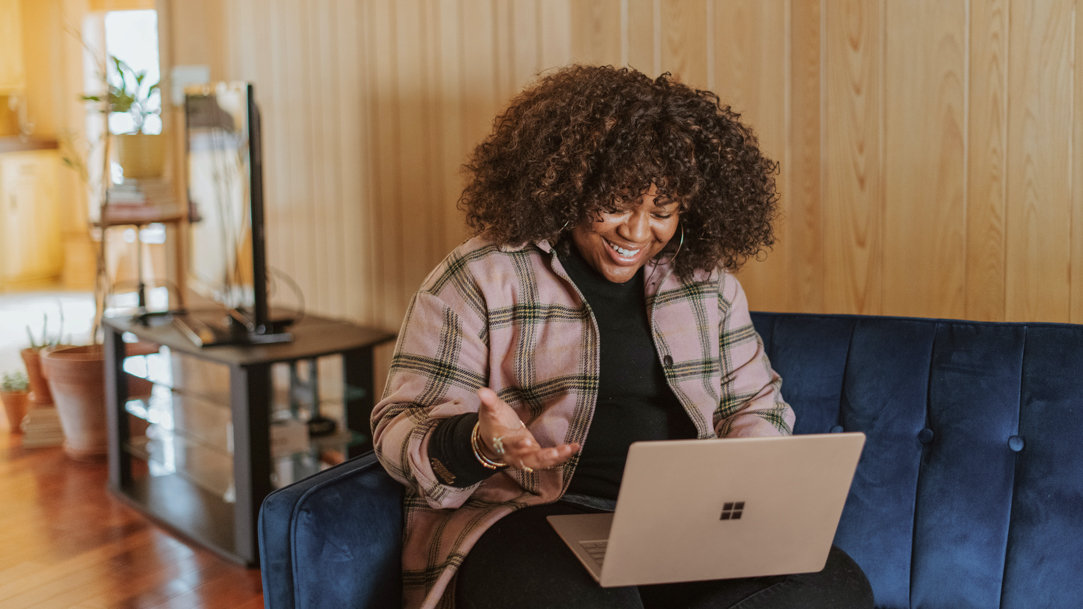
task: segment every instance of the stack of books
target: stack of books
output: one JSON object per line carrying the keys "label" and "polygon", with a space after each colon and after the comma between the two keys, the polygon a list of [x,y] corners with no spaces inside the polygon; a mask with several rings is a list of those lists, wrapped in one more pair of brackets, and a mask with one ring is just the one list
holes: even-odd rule
{"label": "stack of books", "polygon": [[174,201],[173,187],[170,183],[162,179],[128,179],[118,184],[113,184],[109,189],[108,193],[110,205],[117,204],[134,204],[151,205],[163,203],[170,203]]}
{"label": "stack of books", "polygon": [[112,185],[108,192],[108,205],[106,209],[106,225],[127,224],[146,224],[171,220],[179,217],[182,211],[173,192],[173,184],[161,179],[128,179],[121,183]]}

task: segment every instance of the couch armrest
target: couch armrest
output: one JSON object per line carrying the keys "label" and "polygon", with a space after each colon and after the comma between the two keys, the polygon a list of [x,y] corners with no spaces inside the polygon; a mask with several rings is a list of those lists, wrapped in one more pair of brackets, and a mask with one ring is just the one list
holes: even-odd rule
{"label": "couch armrest", "polygon": [[269,494],[261,505],[258,530],[264,601],[266,609],[287,609],[392,607],[401,605],[401,520],[402,486],[389,477],[371,452]]}

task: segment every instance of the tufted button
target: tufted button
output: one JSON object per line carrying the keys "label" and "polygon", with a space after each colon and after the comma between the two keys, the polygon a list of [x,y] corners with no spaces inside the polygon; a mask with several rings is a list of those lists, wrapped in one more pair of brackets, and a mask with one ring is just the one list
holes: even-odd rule
{"label": "tufted button", "polygon": [[672,366],[674,361],[670,354],[668,354],[663,357],[663,363],[665,367],[670,367]]}
{"label": "tufted button", "polygon": [[840,433],[844,431],[844,427],[841,425],[836,425],[831,428],[830,432],[833,433]]}
{"label": "tufted button", "polygon": [[1008,444],[1009,448],[1012,452],[1019,453],[1024,449],[1025,445],[1024,439],[1018,435],[1012,435],[1008,440]]}
{"label": "tufted button", "polygon": [[930,444],[933,440],[935,436],[934,431],[930,428],[926,427],[921,430],[918,435],[918,439],[921,444],[926,445]]}

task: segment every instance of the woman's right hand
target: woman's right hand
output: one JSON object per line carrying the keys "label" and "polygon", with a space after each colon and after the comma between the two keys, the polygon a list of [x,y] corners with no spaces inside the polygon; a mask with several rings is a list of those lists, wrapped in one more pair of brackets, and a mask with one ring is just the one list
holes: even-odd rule
{"label": "woman's right hand", "polygon": [[481,448],[487,457],[494,461],[504,462],[510,467],[529,471],[556,467],[564,463],[581,449],[579,443],[563,444],[552,447],[541,447],[535,438],[511,407],[489,388],[482,388],[477,391],[482,403],[479,408],[478,433]]}

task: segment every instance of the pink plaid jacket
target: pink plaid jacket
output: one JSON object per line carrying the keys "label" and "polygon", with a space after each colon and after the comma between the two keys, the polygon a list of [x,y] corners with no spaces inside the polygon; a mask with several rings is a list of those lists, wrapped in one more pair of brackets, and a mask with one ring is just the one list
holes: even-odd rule
{"label": "pink plaid jacket", "polygon": [[[477,388],[488,385],[513,407],[542,446],[585,440],[597,398],[599,361],[598,329],[592,314],[547,242],[504,248],[476,237],[455,249],[426,279],[409,307],[399,336],[384,395],[372,413],[376,453],[389,474],[406,485],[403,561],[404,606],[409,607],[452,607],[454,574],[468,551],[487,528],[517,508],[556,501],[562,496],[576,467],[576,457],[558,469],[529,473],[507,469],[470,488],[443,486],[430,466],[427,452],[428,436],[440,419],[478,410]],[[795,416],[779,392],[781,380],[771,367],[750,319],[744,293],[736,278],[724,271],[703,272],[690,281],[680,281],[666,264],[647,267],[646,298],[654,340],[669,385],[695,425],[700,438],[790,434]]]}

